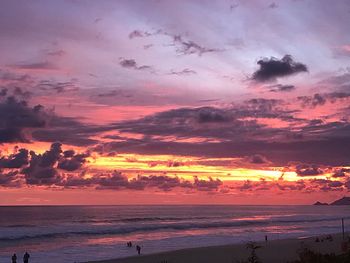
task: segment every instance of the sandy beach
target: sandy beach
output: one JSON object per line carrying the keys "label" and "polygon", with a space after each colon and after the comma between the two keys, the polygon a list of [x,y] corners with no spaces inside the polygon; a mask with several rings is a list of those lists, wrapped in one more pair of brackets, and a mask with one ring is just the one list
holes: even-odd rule
{"label": "sandy beach", "polygon": [[[238,262],[242,260],[246,260],[250,254],[250,250],[246,248],[246,244],[236,244],[230,245],[185,249],[147,255],[134,256],[130,257],[100,261],[89,261],[96,263],[160,263],[165,261],[168,263],[220,263],[227,263]],[[257,250],[257,254],[262,263],[281,263],[291,261],[298,259],[297,251],[302,247],[309,248],[315,252],[340,254],[341,252],[342,234],[333,234],[333,241],[325,240],[322,242],[315,242],[317,236],[313,237],[294,239],[273,240],[266,242],[255,242],[262,247]],[[317,237],[321,240],[327,236],[323,235]]]}

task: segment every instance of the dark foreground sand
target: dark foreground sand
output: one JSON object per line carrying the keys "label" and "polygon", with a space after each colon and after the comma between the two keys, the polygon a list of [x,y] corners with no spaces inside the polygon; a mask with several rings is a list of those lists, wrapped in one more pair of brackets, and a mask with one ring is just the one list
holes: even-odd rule
{"label": "dark foreground sand", "polygon": [[[186,249],[147,255],[135,256],[124,258],[100,261],[92,261],[97,263],[162,263],[162,261],[166,261],[168,263],[235,263],[242,260],[246,260],[251,252],[246,248],[246,244],[235,244],[233,245],[217,246]],[[342,235],[340,234],[332,235],[334,240],[330,241],[326,240],[322,242],[315,242],[316,237],[293,239],[277,240],[265,242],[258,242],[256,243],[262,247],[257,250],[257,254],[262,263],[286,263],[290,261],[298,259],[297,250],[303,246],[311,249],[314,251],[324,253],[333,253],[340,254],[341,252]],[[326,237],[324,236],[319,236],[319,238]]]}

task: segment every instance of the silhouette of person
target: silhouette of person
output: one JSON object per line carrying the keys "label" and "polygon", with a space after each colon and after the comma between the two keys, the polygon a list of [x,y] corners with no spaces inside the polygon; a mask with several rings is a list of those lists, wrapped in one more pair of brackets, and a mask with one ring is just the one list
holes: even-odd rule
{"label": "silhouette of person", "polygon": [[265,235],[265,242],[269,241],[268,240],[267,235]]}
{"label": "silhouette of person", "polygon": [[141,252],[141,247],[138,245],[137,244],[136,249],[138,253],[139,256]]}
{"label": "silhouette of person", "polygon": [[129,245],[131,248],[132,246],[132,242],[130,240]]}
{"label": "silhouette of person", "polygon": [[12,257],[12,263],[17,263],[17,257],[15,253],[14,253]]}
{"label": "silhouette of person", "polygon": [[30,256],[28,252],[25,252],[24,256],[23,257],[23,261],[24,263],[28,263],[29,261]]}

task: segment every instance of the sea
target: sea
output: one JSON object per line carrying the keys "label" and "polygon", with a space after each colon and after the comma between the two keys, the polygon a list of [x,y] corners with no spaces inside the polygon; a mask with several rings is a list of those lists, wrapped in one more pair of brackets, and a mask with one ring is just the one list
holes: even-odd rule
{"label": "sea", "polygon": [[[350,230],[350,207],[344,206],[262,206],[208,205],[132,206],[34,206],[0,207],[0,262],[10,262],[11,254],[16,253],[20,260],[26,250],[31,255],[30,262],[45,263],[82,262],[132,256],[137,254],[135,245],[141,245],[141,254],[148,254],[158,252],[197,247],[241,243],[252,241],[263,241],[266,235],[269,240],[291,238],[300,238],[323,234],[341,233],[341,217],[345,223],[345,230]],[[125,244],[130,241],[134,245],[130,248]]]}

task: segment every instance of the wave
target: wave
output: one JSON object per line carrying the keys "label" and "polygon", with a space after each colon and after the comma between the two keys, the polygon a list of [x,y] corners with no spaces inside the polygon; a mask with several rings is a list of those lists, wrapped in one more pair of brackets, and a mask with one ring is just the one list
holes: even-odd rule
{"label": "wave", "polygon": [[221,217],[217,216],[213,216],[207,217],[202,216],[200,217],[135,217],[116,219],[106,219],[100,220],[102,219],[93,219],[75,220],[74,223],[111,223],[126,222],[124,223],[133,222],[142,222],[161,221],[174,221],[178,222],[178,221],[199,220],[211,219],[226,218],[222,216]]}
{"label": "wave", "polygon": [[343,218],[344,219],[350,219],[350,217],[346,217],[342,216],[343,217],[333,217],[315,218],[310,218],[306,219],[301,217],[293,220],[275,220],[271,220],[271,222],[291,223],[301,223],[306,222],[304,223],[311,222],[323,222],[339,220]]}
{"label": "wave", "polygon": [[15,237],[4,237],[0,238],[0,241],[4,241],[24,239],[43,238],[56,238],[69,236],[76,235],[107,235],[124,234],[128,234],[136,232],[148,232],[162,230],[182,230],[197,229],[210,228],[242,226],[261,224],[264,224],[264,222],[258,222],[247,221],[243,222],[219,222],[197,223],[175,224],[164,224],[148,225],[132,227],[127,227],[109,228],[101,229],[101,228],[85,230],[77,231],[69,231],[54,233],[41,233],[33,235],[26,235]]}
{"label": "wave", "polygon": [[8,225],[5,227],[12,228],[21,228],[30,227],[34,227],[37,225],[29,224],[15,224],[13,225]]}
{"label": "wave", "polygon": [[[246,221],[238,220],[223,221],[211,222],[194,222],[178,223],[156,224],[142,224],[135,226],[126,225],[122,226],[113,226],[109,227],[103,226],[89,226],[90,230],[86,227],[74,230],[70,229],[66,229],[61,231],[53,231],[48,228],[48,233],[39,233],[21,234],[16,236],[0,237],[0,241],[14,241],[30,239],[60,238],[62,238],[73,236],[90,236],[113,235],[123,235],[138,232],[149,232],[169,230],[179,231],[186,230],[220,228],[225,228],[255,226],[264,226],[281,224],[317,222],[332,221],[339,220],[339,217],[331,217],[327,218],[310,218],[306,219],[298,218],[292,220],[277,218],[274,220],[244,220]],[[343,219],[350,219],[350,217],[346,217]]]}

